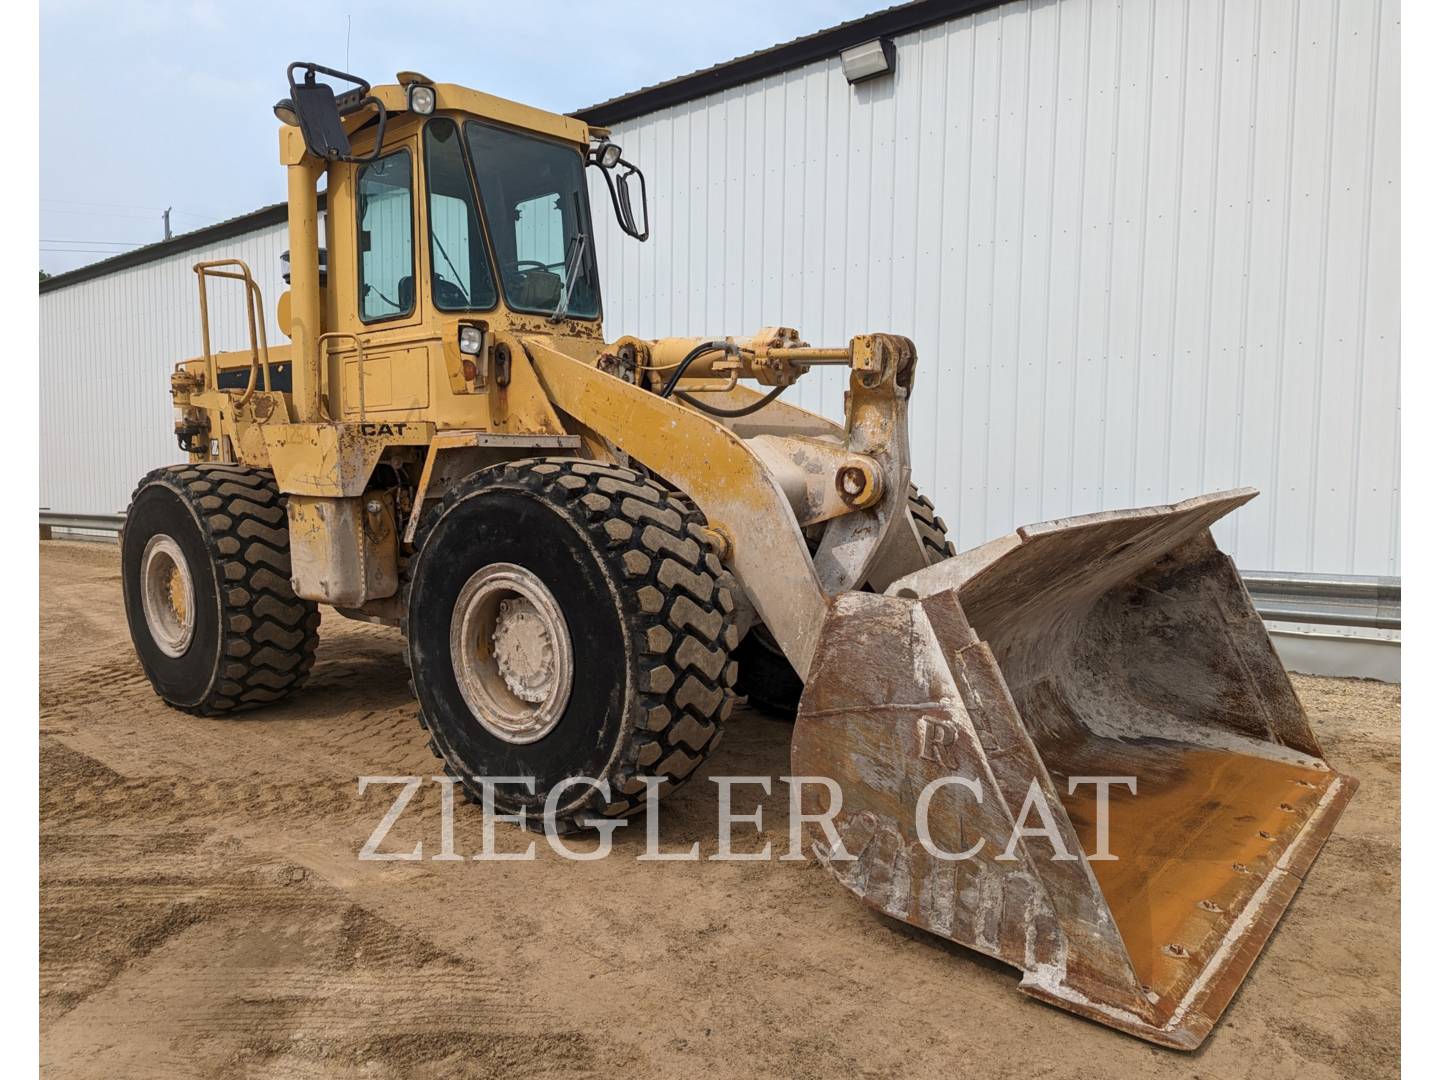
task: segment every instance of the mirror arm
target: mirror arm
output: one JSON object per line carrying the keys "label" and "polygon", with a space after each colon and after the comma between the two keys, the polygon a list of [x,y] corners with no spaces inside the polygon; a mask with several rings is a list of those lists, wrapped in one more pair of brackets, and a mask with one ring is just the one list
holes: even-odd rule
{"label": "mirror arm", "polygon": [[[648,239],[649,230],[647,189],[643,172],[627,161],[621,159],[610,170],[593,160],[587,163],[600,169],[607,185],[617,220],[623,232],[642,242]],[[633,176],[639,178],[641,205],[644,225],[637,227],[630,198],[629,180]],[[624,166],[625,171],[618,176],[612,177],[613,168]]]}
{"label": "mirror arm", "polygon": [[367,96],[350,108],[341,111],[341,116],[347,115],[362,108],[367,104],[373,104],[376,110],[377,117],[376,138],[371,152],[366,156],[349,156],[343,159],[349,162],[358,163],[365,163],[373,161],[380,157],[383,145],[384,135],[388,113],[382,102],[374,96]]}
{"label": "mirror arm", "polygon": [[[377,160],[382,150],[387,111],[381,101],[370,93],[371,87],[368,81],[351,74],[311,62],[292,62],[286,70],[291,93],[290,101],[297,112],[308,150],[320,159],[362,163]],[[339,125],[339,119],[352,114],[371,105],[376,110],[377,124],[376,139],[370,154],[362,156],[350,153],[348,137]],[[326,84],[317,84],[317,73],[350,83],[352,88],[336,96]],[[318,92],[326,102],[321,108],[326,116],[315,115],[306,105]],[[315,124],[334,137],[335,146],[315,142]],[[299,72],[303,72],[303,82],[296,81]],[[334,113],[329,112],[332,102]]]}

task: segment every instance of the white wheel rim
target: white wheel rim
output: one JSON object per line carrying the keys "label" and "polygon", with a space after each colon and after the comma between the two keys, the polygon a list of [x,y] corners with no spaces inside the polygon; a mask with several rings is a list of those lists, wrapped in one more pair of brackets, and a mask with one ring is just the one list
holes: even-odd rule
{"label": "white wheel rim", "polygon": [[171,657],[183,656],[193,639],[195,624],[195,592],[192,577],[185,557],[176,541],[167,534],[155,534],[148,542],[142,555],[140,573],[142,608],[152,640],[161,651]]}
{"label": "white wheel rim", "polygon": [[568,703],[573,681],[573,650],[567,623],[551,592],[533,572],[512,563],[494,563],[474,573],[460,591],[453,610],[450,631],[451,662],[458,686],[474,718],[487,732],[507,742],[523,744],[539,741],[558,724]]}

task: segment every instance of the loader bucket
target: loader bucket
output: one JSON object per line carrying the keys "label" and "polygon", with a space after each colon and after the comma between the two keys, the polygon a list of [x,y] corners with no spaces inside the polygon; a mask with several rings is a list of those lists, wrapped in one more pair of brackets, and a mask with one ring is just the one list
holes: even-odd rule
{"label": "loader bucket", "polygon": [[[1302,708],[1233,566],[1212,542],[1209,526],[1256,494],[1248,488],[1154,508],[1104,513],[1031,526],[897,581],[884,595],[844,592],[827,615],[793,735],[794,774],[831,777],[841,788],[834,843],[817,824],[808,825],[817,855],[862,901],[888,914],[1020,968],[1023,992],[1164,1046],[1194,1050],[1213,1027],[1275,926],[1355,787],[1325,763]],[[833,809],[822,785],[802,789],[807,815]],[[1110,778],[1107,816],[1094,778]],[[1096,845],[1108,815],[1108,857]]]}

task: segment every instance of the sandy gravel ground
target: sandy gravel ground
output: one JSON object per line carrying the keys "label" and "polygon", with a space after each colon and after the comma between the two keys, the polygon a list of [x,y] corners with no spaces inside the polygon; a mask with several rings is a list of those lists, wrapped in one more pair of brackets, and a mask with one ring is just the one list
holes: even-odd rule
{"label": "sandy gravel ground", "polygon": [[[1299,689],[1332,762],[1361,778],[1361,788],[1251,976],[1203,1051],[1191,1056],[1160,1050],[1020,996],[1014,971],[868,912],[811,863],[636,863],[644,831],[620,829],[614,858],[586,864],[561,860],[540,843],[535,862],[358,862],[357,852],[391,800],[394,788],[356,793],[359,774],[431,775],[436,769],[417,727],[397,633],[326,615],[319,661],[308,687],[288,704],[238,720],[197,720],[169,711],[154,698],[127,643],[115,546],[48,541],[41,548],[41,1068],[50,1077],[91,1077],[850,1076],[1322,1078],[1397,1075],[1399,1026],[1399,688],[1371,682],[1302,678]],[[707,774],[787,774],[787,726],[740,711]],[[664,805],[662,847],[714,852],[715,785],[701,780]],[[383,850],[436,849],[439,802],[429,784],[396,826]],[[461,803],[455,827],[459,852],[479,850],[479,813]],[[782,849],[787,835],[783,788],[766,802],[766,837]],[[501,825],[499,845],[515,851],[527,838]]]}

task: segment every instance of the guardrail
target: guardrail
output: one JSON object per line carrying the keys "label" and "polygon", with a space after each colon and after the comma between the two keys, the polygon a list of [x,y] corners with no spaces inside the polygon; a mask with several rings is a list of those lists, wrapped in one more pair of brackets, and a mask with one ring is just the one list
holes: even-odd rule
{"label": "guardrail", "polygon": [[[1401,586],[1399,577],[1347,575],[1318,575],[1301,573],[1242,571],[1241,576],[1261,617],[1266,621],[1314,625],[1332,625],[1391,630],[1401,629]],[[48,538],[51,530],[92,530],[118,533],[124,524],[124,514],[105,515],[64,513],[41,510],[38,515],[42,538]]]}
{"label": "guardrail", "polygon": [[77,530],[94,530],[118,533],[124,524],[124,514],[109,515],[64,513],[41,510],[39,514],[39,523],[42,539],[49,538],[49,532],[54,529]]}
{"label": "guardrail", "polygon": [[1242,577],[1262,618],[1270,621],[1394,630],[1401,629],[1401,586],[1399,577],[1347,575],[1318,575],[1269,571],[1265,572],[1242,572]]}

